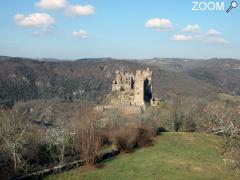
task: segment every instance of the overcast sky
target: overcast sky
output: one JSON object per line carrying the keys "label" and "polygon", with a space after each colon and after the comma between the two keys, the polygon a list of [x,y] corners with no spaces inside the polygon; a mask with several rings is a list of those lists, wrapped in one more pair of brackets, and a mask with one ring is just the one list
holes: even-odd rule
{"label": "overcast sky", "polygon": [[[192,0],[102,0],[0,0],[0,55],[17,56],[39,58],[49,58],[72,59],[91,57],[136,58],[170,57],[187,58],[212,58],[216,57],[220,58],[225,57],[240,59],[240,6],[232,11],[228,14],[224,11],[192,11]],[[230,4],[230,0],[218,1],[225,2],[225,11]]]}

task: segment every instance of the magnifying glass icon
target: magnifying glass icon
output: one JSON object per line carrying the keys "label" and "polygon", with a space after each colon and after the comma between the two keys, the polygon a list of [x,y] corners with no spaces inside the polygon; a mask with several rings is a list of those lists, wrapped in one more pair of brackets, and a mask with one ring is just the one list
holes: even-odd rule
{"label": "magnifying glass icon", "polygon": [[226,12],[228,13],[233,9],[237,7],[238,7],[238,5],[237,1],[232,1],[229,8],[228,8]]}

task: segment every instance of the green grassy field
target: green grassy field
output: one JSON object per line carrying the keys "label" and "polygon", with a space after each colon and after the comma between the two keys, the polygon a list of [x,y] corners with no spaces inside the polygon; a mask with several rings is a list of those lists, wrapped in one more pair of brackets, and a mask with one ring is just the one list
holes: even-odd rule
{"label": "green grassy field", "polygon": [[48,176],[46,180],[54,179],[61,180],[73,179],[80,180],[85,179],[96,180],[94,179],[103,180],[120,179],[124,180],[131,179],[162,179],[160,180],[169,179],[181,179],[185,180],[192,179],[205,179],[217,180],[222,179],[226,180],[233,179],[240,179],[240,177],[235,176],[233,172],[225,165],[223,160],[224,158],[221,154],[220,147],[222,142],[220,138],[216,136],[198,133],[165,133],[162,135],[157,137],[155,140],[154,146],[137,150],[134,153],[117,155],[119,156],[105,161],[105,166],[101,169],[82,167],[64,173]]}

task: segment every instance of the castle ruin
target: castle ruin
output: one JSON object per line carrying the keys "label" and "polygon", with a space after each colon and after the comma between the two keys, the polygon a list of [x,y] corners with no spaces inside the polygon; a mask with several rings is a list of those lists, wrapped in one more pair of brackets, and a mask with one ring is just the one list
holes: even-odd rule
{"label": "castle ruin", "polygon": [[125,73],[119,70],[116,71],[116,77],[112,84],[112,91],[116,93],[120,102],[120,103],[128,105],[141,106],[145,106],[147,102],[148,104],[152,104],[154,99],[152,97],[152,71],[150,71],[148,67],[146,70],[137,70],[135,75],[132,73]]}

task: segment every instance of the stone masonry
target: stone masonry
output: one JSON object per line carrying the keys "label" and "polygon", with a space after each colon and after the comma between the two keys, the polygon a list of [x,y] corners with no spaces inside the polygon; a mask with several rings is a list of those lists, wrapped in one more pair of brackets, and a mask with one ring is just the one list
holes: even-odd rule
{"label": "stone masonry", "polygon": [[141,106],[145,106],[146,104],[147,103],[152,104],[153,100],[152,95],[152,71],[150,71],[148,67],[146,70],[137,70],[135,74],[131,73],[125,73],[121,71],[117,70],[116,73],[116,77],[112,85],[112,91],[116,93],[120,102],[123,103],[130,105]]}

